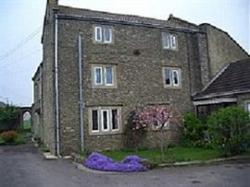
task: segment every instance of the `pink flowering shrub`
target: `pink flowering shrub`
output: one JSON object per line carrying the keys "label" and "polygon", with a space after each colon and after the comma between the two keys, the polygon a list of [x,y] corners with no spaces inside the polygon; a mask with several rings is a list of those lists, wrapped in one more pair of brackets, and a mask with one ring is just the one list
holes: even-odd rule
{"label": "pink flowering shrub", "polygon": [[172,117],[172,111],[169,107],[161,106],[147,106],[149,107],[142,108],[142,109],[137,111],[135,114],[133,122],[134,122],[134,126],[133,129],[136,130],[149,128],[158,129],[163,129],[165,125],[169,122]]}
{"label": "pink flowering shrub", "polygon": [[138,144],[138,141],[139,143],[141,133],[149,129],[158,130],[160,131],[160,137],[159,135],[160,141],[160,147],[163,155],[164,148],[164,144],[165,140],[164,133],[163,133],[166,128],[167,127],[171,124],[179,124],[177,118],[173,116],[173,111],[174,110],[169,107],[157,105],[155,106],[150,106],[138,109],[135,113],[133,120],[133,125],[132,130],[134,130],[139,135],[136,137],[134,137]]}

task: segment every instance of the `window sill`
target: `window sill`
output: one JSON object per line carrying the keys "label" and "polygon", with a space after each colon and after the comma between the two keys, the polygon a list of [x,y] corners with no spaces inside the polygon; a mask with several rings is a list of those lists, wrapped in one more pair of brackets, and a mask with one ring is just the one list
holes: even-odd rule
{"label": "window sill", "polygon": [[163,46],[163,50],[174,51],[176,51],[177,53],[178,49],[177,47],[176,49],[170,48],[164,48]]}
{"label": "window sill", "polygon": [[115,89],[118,87],[116,85],[112,86],[102,86],[104,85],[100,86],[92,85],[92,88],[95,89]]}
{"label": "window sill", "polygon": [[164,88],[169,89],[178,90],[182,89],[182,86],[175,86],[177,87],[172,86],[168,86],[164,85]]}
{"label": "window sill", "polygon": [[114,43],[115,42],[106,43],[108,42],[103,42],[93,41],[93,44],[102,45],[113,45]]}
{"label": "window sill", "polygon": [[122,134],[122,131],[120,130],[116,130],[118,131],[113,131],[103,132],[105,131],[99,132],[94,132],[90,131],[89,134],[91,136],[100,136],[115,135]]}

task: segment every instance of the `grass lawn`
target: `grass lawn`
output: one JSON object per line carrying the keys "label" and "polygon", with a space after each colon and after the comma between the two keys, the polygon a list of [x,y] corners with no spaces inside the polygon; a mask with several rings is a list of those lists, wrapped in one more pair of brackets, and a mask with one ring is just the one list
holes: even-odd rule
{"label": "grass lawn", "polygon": [[115,160],[122,160],[125,156],[132,155],[137,155],[143,158],[147,159],[151,162],[156,164],[163,163],[167,163],[183,161],[203,160],[207,160],[217,158],[221,156],[221,153],[217,150],[200,148],[196,148],[190,147],[192,148],[182,147],[171,147],[166,150],[164,154],[164,157],[162,157],[161,151],[158,149],[142,150],[138,150],[137,152],[130,150],[111,151],[107,151],[101,152],[105,155],[110,157]]}

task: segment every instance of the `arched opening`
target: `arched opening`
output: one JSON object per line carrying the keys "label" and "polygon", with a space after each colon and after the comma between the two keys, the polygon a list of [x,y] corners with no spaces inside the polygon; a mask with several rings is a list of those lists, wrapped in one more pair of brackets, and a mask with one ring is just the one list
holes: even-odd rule
{"label": "arched opening", "polygon": [[30,111],[25,111],[22,115],[22,129],[26,131],[31,131],[31,115]]}

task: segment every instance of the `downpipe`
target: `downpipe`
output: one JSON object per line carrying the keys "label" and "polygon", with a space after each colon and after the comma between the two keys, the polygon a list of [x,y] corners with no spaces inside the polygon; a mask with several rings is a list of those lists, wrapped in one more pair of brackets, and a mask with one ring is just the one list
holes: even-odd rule
{"label": "downpipe", "polygon": [[82,38],[81,34],[79,34],[78,39],[78,59],[79,81],[79,106],[80,124],[80,135],[81,147],[81,151],[84,151],[84,121],[83,117],[84,109],[84,105],[83,88],[83,64],[82,59],[83,51],[82,42]]}
{"label": "downpipe", "polygon": [[55,113],[56,131],[56,155],[59,157],[61,157],[60,152],[60,132],[59,115],[59,97],[58,80],[58,19],[56,13],[55,16],[55,49],[55,68]]}

